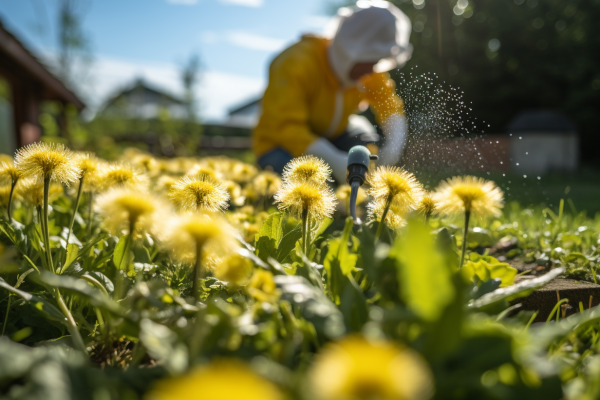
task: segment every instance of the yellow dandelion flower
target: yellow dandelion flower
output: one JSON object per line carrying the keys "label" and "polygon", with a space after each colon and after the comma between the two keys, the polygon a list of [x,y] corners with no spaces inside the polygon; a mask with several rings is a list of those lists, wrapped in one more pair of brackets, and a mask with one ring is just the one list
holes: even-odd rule
{"label": "yellow dandelion flower", "polygon": [[437,189],[433,197],[438,206],[438,209],[441,214],[458,214],[469,212],[472,216],[482,218],[493,216],[500,216],[503,205],[503,191],[492,181],[487,181],[482,178],[471,176],[458,176],[449,179],[441,183]]}
{"label": "yellow dandelion flower", "polygon": [[15,164],[20,171],[23,177],[32,177],[44,180],[57,181],[68,186],[69,184],[78,180],[80,175],[80,171],[74,162],[73,152],[61,144],[36,142],[18,150],[15,157]]}
{"label": "yellow dandelion flower", "polygon": [[16,182],[20,179],[21,175],[21,170],[15,166],[12,160],[9,162],[0,162],[0,180],[5,182],[12,183]]}
{"label": "yellow dandelion flower", "polygon": [[7,154],[0,154],[0,164],[3,163],[9,164],[10,165],[14,165],[14,161],[13,157]]}
{"label": "yellow dandelion flower", "polygon": [[159,232],[159,215],[169,210],[168,205],[160,199],[148,193],[141,193],[132,189],[126,188],[114,188],[103,194],[96,200],[95,205],[96,210],[102,217],[103,226],[110,232],[115,235],[140,231],[151,233]]}
{"label": "yellow dandelion flower", "polygon": [[191,213],[185,213],[171,219],[164,242],[174,258],[183,263],[195,263],[196,249],[199,248],[212,254],[218,254],[222,256],[229,254],[235,249],[237,245],[234,239],[234,232],[227,222],[216,215],[210,215]]}
{"label": "yellow dandelion flower", "polygon": [[210,177],[205,176],[194,178],[185,175],[184,177],[172,185],[169,196],[178,207],[185,211],[196,211],[221,212],[228,208],[229,195],[223,183]]}
{"label": "yellow dandelion flower", "polygon": [[238,206],[243,206],[246,198],[242,194],[242,190],[240,185],[233,181],[228,180],[223,182],[224,185],[229,195],[230,200],[233,205]]}
{"label": "yellow dandelion flower", "polygon": [[232,253],[237,246],[233,229],[220,217],[216,215],[211,216],[199,214],[187,214],[173,218],[166,235],[165,244],[175,259],[183,263],[194,265],[192,280],[192,293],[197,301],[200,295],[199,279],[203,277],[205,272],[213,262]]}
{"label": "yellow dandelion flower", "polygon": [[311,181],[318,184],[322,184],[327,181],[331,181],[331,168],[326,162],[321,159],[311,155],[306,155],[292,159],[284,168],[282,179],[285,181],[304,182]]}
{"label": "yellow dandelion flower", "polygon": [[[19,185],[16,188],[16,196],[25,203],[35,207],[43,207],[43,199],[44,183],[35,178],[28,178],[20,181]],[[63,186],[56,183],[51,183],[49,187],[49,203],[57,199],[63,192]]]}
{"label": "yellow dandelion flower", "polygon": [[281,185],[282,182],[280,177],[276,173],[269,171],[262,171],[254,178],[253,183],[257,192],[263,196],[269,198],[273,196],[277,191]]}
{"label": "yellow dandelion flower", "polygon": [[117,188],[122,187],[137,190],[146,190],[148,186],[148,180],[147,176],[139,172],[137,169],[126,163],[113,163],[105,166],[104,170],[100,174],[100,180],[102,184],[102,189],[107,190],[111,188]]}
{"label": "yellow dandelion flower", "polygon": [[146,396],[144,400],[195,400],[199,398],[221,400],[283,400],[284,396],[276,385],[255,373],[248,365],[239,360],[233,359],[220,359],[211,362],[209,365],[198,368],[183,376],[161,380],[155,386]]}
{"label": "yellow dandelion flower", "polygon": [[[391,204],[388,209],[386,214],[384,223],[391,229],[396,231],[405,226],[407,222],[405,218],[407,209]],[[374,202],[369,203],[368,207],[369,213],[372,219],[381,221],[386,207],[386,203],[382,202],[378,202],[374,201]]]}
{"label": "yellow dandelion flower", "polygon": [[222,175],[212,168],[202,164],[196,164],[187,171],[185,175],[192,177],[200,177],[205,176],[210,177],[216,180],[221,179]]}
{"label": "yellow dandelion flower", "polygon": [[80,170],[83,181],[83,185],[82,192],[97,192],[101,184],[100,178],[103,162],[92,153],[88,152],[75,153],[74,162]]}
{"label": "yellow dandelion flower", "polygon": [[141,169],[151,176],[155,176],[160,170],[161,165],[159,163],[152,155],[145,153],[139,153],[131,158],[127,158],[127,160],[131,160],[131,164]]}
{"label": "yellow dandelion flower", "polygon": [[168,193],[171,189],[171,187],[181,178],[177,178],[169,175],[163,175],[158,178],[158,179],[156,183],[156,190],[161,191],[167,192]]}
{"label": "yellow dandelion flower", "polygon": [[437,204],[433,196],[434,196],[432,192],[427,191],[423,193],[423,196],[418,206],[418,212],[426,217],[430,217],[432,215],[437,212]]}
{"label": "yellow dandelion flower", "polygon": [[279,299],[281,292],[277,287],[271,272],[261,269],[256,269],[253,274],[247,287],[248,294],[258,301],[261,302],[267,302],[274,303]]}
{"label": "yellow dandelion flower", "polygon": [[12,188],[12,185],[3,185],[1,186],[0,187],[0,204],[4,206],[4,207],[8,207],[9,200]]}
{"label": "yellow dandelion flower", "polygon": [[381,166],[368,175],[367,181],[371,187],[368,192],[377,201],[390,201],[397,206],[413,210],[416,209],[423,195],[423,188],[414,175],[400,168],[392,166]]}
{"label": "yellow dandelion flower", "polygon": [[222,259],[216,266],[214,270],[214,276],[218,279],[225,282],[230,286],[237,287],[245,286],[248,282],[252,273],[253,265],[249,259],[238,254],[232,254]]}
{"label": "yellow dandelion flower", "polygon": [[245,163],[241,162],[237,162],[233,167],[233,174],[231,175],[231,179],[237,182],[241,183],[245,183],[250,181],[256,176],[258,172],[257,168],[252,165]]}
{"label": "yellow dandelion flower", "polygon": [[299,219],[303,218],[303,212],[307,212],[311,218],[318,221],[332,216],[335,210],[336,200],[335,196],[331,188],[326,184],[318,185],[312,182],[308,181],[303,183],[285,183],[274,196],[280,210],[286,212]]}
{"label": "yellow dandelion flower", "polygon": [[315,393],[324,400],[338,400],[342,399],[363,400],[377,399],[382,400],[425,400],[431,397],[433,393],[433,384],[432,375],[428,367],[419,354],[409,349],[404,348],[392,342],[381,340],[369,341],[359,336],[349,336],[336,343],[327,343],[316,357],[309,374]]}

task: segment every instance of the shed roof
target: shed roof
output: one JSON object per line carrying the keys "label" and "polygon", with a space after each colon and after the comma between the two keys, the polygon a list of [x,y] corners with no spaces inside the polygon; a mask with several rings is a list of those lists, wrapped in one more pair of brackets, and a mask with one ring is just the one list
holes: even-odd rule
{"label": "shed roof", "polygon": [[2,69],[8,69],[12,73],[16,74],[40,83],[44,89],[42,93],[43,98],[64,101],[72,104],[79,110],[85,109],[85,104],[55,76],[11,33],[4,27],[0,20],[0,60],[2,60]]}
{"label": "shed roof", "polygon": [[557,111],[541,109],[542,110],[530,110],[524,111],[518,114],[508,123],[508,132],[570,132],[575,133],[577,129],[576,125],[567,117],[562,113]]}

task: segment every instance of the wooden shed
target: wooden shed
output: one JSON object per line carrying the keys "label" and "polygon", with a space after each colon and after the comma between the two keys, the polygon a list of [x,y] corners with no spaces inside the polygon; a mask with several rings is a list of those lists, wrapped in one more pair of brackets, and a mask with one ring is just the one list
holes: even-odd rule
{"label": "wooden shed", "polygon": [[[0,114],[0,125],[1,145],[0,152],[11,153],[15,148],[32,143],[40,139],[42,132],[38,120],[41,102],[48,100],[60,102],[64,105],[71,104],[80,111],[85,107],[84,103],[55,76],[12,34],[0,23],[0,78],[8,88],[8,99],[2,99]],[[65,120],[64,115],[59,123],[64,130]]]}

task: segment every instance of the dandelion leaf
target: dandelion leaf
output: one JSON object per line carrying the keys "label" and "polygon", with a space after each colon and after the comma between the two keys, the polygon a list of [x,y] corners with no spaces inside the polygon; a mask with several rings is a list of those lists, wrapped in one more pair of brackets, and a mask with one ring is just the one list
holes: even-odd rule
{"label": "dandelion leaf", "polygon": [[469,280],[473,280],[475,274],[481,281],[486,282],[492,279],[500,279],[501,282],[500,287],[506,287],[513,284],[518,271],[507,263],[503,263],[492,257],[481,257],[477,262],[469,261],[464,265],[462,271],[464,276]]}
{"label": "dandelion leaf", "polygon": [[276,256],[276,251],[282,238],[283,234],[281,223],[282,217],[282,213],[274,213],[265,220],[256,236],[256,247],[257,255],[265,262],[270,256]]}
{"label": "dandelion leaf", "polygon": [[398,278],[400,285],[400,291],[402,299],[413,312],[428,321],[435,321],[440,317],[446,306],[451,303],[455,295],[455,290],[452,281],[452,272],[445,262],[443,257],[435,245],[434,240],[427,227],[421,222],[417,220],[410,220],[407,229],[395,242],[390,254],[398,261]]}
{"label": "dandelion leaf", "polygon": [[115,247],[113,255],[113,262],[116,268],[122,270],[127,270],[128,265],[130,264],[133,259],[130,250],[129,240],[127,240],[129,235],[123,235],[119,240],[119,241]]}

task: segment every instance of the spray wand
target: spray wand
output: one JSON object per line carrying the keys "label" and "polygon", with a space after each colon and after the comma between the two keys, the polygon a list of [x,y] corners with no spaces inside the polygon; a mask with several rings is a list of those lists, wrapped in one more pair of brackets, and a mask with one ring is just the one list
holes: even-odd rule
{"label": "spray wand", "polygon": [[365,182],[369,166],[370,161],[379,159],[377,155],[371,155],[370,151],[364,146],[358,145],[351,148],[348,154],[347,171],[347,183],[351,186],[350,203],[350,210],[351,216],[355,224],[361,224],[361,222],[356,216],[356,205],[358,190],[361,185]]}

